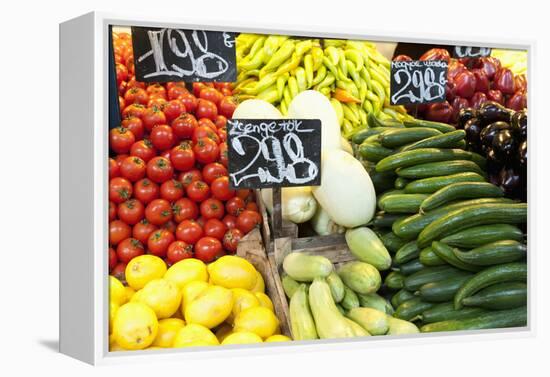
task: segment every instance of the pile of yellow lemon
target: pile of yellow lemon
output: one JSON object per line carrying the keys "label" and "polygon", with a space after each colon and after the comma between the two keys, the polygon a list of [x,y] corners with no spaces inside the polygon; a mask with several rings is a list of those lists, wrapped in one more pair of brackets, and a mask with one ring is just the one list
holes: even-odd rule
{"label": "pile of yellow lemon", "polygon": [[274,313],[272,301],[265,293],[264,281],[261,275],[250,262],[237,256],[224,256],[207,266],[200,260],[191,258],[180,261],[167,269],[165,262],[161,258],[151,255],[142,255],[131,260],[126,267],[125,273],[128,286],[124,286],[116,277],[110,276],[110,351],[153,349],[176,347],[185,347],[287,341],[292,339],[280,334],[279,321]]}

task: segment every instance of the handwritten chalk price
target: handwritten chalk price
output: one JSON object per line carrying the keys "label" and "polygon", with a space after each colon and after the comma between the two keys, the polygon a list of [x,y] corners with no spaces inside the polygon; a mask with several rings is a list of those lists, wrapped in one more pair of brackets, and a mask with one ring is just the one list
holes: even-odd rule
{"label": "handwritten chalk price", "polygon": [[431,60],[427,61],[393,61],[391,64],[390,89],[390,101],[392,105],[431,103],[445,101],[445,94],[447,79],[447,62],[440,60]]}
{"label": "handwritten chalk price", "polygon": [[454,57],[459,58],[478,58],[483,57],[490,56],[491,52],[492,52],[491,48],[483,47],[460,46],[454,46]]}
{"label": "handwritten chalk price", "polygon": [[228,151],[230,184],[234,188],[255,188],[305,186],[320,185],[320,176],[321,125],[320,120],[272,119],[233,119],[228,121]]}

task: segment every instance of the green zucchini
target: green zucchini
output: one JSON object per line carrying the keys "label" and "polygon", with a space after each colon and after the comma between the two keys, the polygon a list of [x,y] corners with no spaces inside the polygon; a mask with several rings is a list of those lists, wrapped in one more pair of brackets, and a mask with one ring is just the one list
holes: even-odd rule
{"label": "green zucchini", "polygon": [[[461,230],[475,226],[499,223],[517,224],[526,222],[527,218],[527,204],[523,203],[518,204],[498,203],[491,203],[489,204],[477,204],[454,210],[442,215],[438,218],[427,225],[420,233],[417,240],[419,248],[423,248],[429,246],[433,240],[436,240]],[[393,224],[392,229],[396,228],[396,223]]]}
{"label": "green zucchini", "polygon": [[509,263],[490,267],[478,273],[465,283],[460,288],[455,295],[454,300],[455,309],[458,309],[462,308],[464,299],[471,296],[482,289],[494,284],[513,281],[527,282],[527,263]]}
{"label": "green zucchini", "polygon": [[385,158],[394,154],[394,150],[382,146],[376,142],[370,142],[367,140],[361,144],[358,149],[359,154],[368,161],[377,162]]}
{"label": "green zucchini", "polygon": [[344,296],[342,300],[339,304],[346,310],[350,310],[356,307],[359,307],[359,300],[357,294],[350,288],[346,286],[344,286]]}
{"label": "green zucchini", "polygon": [[397,290],[403,288],[403,283],[405,276],[399,271],[391,271],[386,277],[384,281],[384,283],[388,288]]}
{"label": "green zucchini", "polygon": [[334,299],[335,303],[337,303],[341,302],[345,294],[344,285],[341,279],[336,272],[333,271],[328,277],[327,275],[326,281],[329,285],[333,299]]}
{"label": "green zucchini", "polygon": [[380,208],[386,212],[391,213],[415,213],[419,211],[420,206],[429,196],[425,194],[393,194],[383,197],[379,202]]}
{"label": "green zucchini", "polygon": [[457,149],[423,148],[401,152],[398,152],[379,161],[376,166],[376,171],[381,172],[388,171],[392,171],[396,169],[432,162],[459,160],[471,160],[475,162],[479,165],[482,163],[472,152]]}
{"label": "green zucchini", "polygon": [[463,140],[466,134],[464,130],[457,130],[442,134],[440,133],[436,135],[417,141],[402,148],[401,151],[412,150],[422,148],[450,148],[457,147],[459,142]]}
{"label": "green zucchini", "polygon": [[477,317],[471,318],[451,320],[426,324],[419,329],[422,332],[457,331],[458,330],[472,330],[496,328],[515,327],[526,326],[527,322],[527,309],[525,306],[519,308],[497,311],[493,311],[478,315]]}
{"label": "green zucchini", "polygon": [[449,175],[453,174],[469,172],[477,173],[481,175],[485,175],[485,172],[475,163],[469,160],[456,160],[454,161],[445,161],[426,163],[398,169],[396,172],[399,176],[410,179],[418,179]]}
{"label": "green zucchini", "polygon": [[405,215],[394,214],[386,213],[382,211],[381,211],[375,214],[375,216],[369,225],[378,228],[391,228],[391,227],[395,221],[402,219],[406,217]]}
{"label": "green zucchini", "polygon": [[359,260],[370,264],[380,271],[389,269],[392,263],[392,259],[388,251],[376,233],[369,228],[364,226],[356,228],[348,229],[345,233],[345,239],[350,252]]}
{"label": "green zucchini", "polygon": [[427,302],[422,301],[422,299],[416,297],[402,303],[397,307],[395,312],[394,317],[404,320],[411,321],[417,320],[420,315],[426,310],[432,308],[435,304]]}
{"label": "green zucchini", "polygon": [[399,270],[403,275],[408,276],[413,274],[425,268],[425,266],[420,262],[421,261],[417,258],[401,265],[400,264]]}
{"label": "green zucchini", "polygon": [[[485,182],[485,178],[477,173],[471,172],[463,172],[465,173],[460,173],[444,176],[425,178],[410,182],[404,187],[405,193],[420,193],[431,194],[445,187],[454,183],[465,182]],[[401,176],[396,179],[406,179]]]}
{"label": "green zucchini", "polygon": [[402,303],[406,301],[415,297],[414,293],[411,292],[405,289],[401,289],[391,297],[391,305],[392,303],[393,307],[397,307]]}
{"label": "green zucchini", "polygon": [[394,257],[394,262],[398,264],[402,264],[410,261],[415,259],[419,257],[420,251],[415,241],[410,241],[401,247],[396,253]]}
{"label": "green zucchini", "polygon": [[391,315],[393,314],[394,310],[392,306],[386,299],[379,295],[375,293],[368,294],[356,294],[359,299],[359,303],[361,307],[367,307],[371,308],[376,309],[385,313]]}
{"label": "green zucchini", "polygon": [[455,233],[441,239],[441,241],[451,246],[465,248],[474,248],[501,240],[514,240],[520,242],[524,240],[524,234],[518,227],[508,224],[493,224],[489,225],[485,225],[469,228]]}
{"label": "green zucchini", "polygon": [[484,309],[472,307],[467,307],[457,310],[454,309],[454,304],[451,302],[447,302],[436,305],[422,313],[421,318],[424,323],[431,323],[452,320],[471,318],[477,317],[481,314],[487,313],[488,311]]}
{"label": "green zucchini", "polygon": [[470,264],[463,261],[456,257],[453,251],[453,248],[443,243],[435,240],[432,244],[432,248],[435,254],[437,255],[446,262],[451,265],[462,270],[473,272],[481,271],[482,267]]}
{"label": "green zucchini", "polygon": [[463,283],[464,283],[472,277],[472,275],[462,275],[439,281],[427,283],[420,287],[418,291],[419,295],[424,301],[431,302],[447,302],[452,300],[455,294]]}
{"label": "green zucchini", "polygon": [[380,239],[389,252],[394,253],[406,243],[407,242],[398,237],[391,231],[382,236]]}
{"label": "green zucchini", "polygon": [[470,198],[501,197],[504,195],[503,189],[491,183],[485,182],[457,182],[446,186],[438,190],[431,195],[421,204],[420,211],[424,212],[432,210],[451,201]]}
{"label": "green zucchini", "polygon": [[520,260],[526,257],[527,253],[527,247],[526,245],[514,240],[501,240],[464,252],[456,248],[452,250],[457,259],[458,259],[465,263],[478,266],[485,266],[512,262]]}
{"label": "green zucchini", "polygon": [[300,284],[285,273],[281,279],[282,283],[283,289],[287,297],[290,299],[300,286]]}
{"label": "green zucchini", "polygon": [[378,135],[379,143],[383,146],[387,148],[394,148],[398,147],[421,140],[438,135],[442,134],[441,132],[431,128],[413,127],[415,128],[399,128],[385,131]]}
{"label": "green zucchini", "polygon": [[405,188],[410,181],[410,180],[407,179],[402,177],[397,177],[395,180],[394,185],[395,189],[399,189],[401,190]]}
{"label": "green zucchini", "polygon": [[431,247],[423,248],[420,252],[419,259],[421,263],[425,266],[437,266],[446,265],[447,263],[436,254]]}
{"label": "green zucchini", "polygon": [[409,276],[404,279],[404,287],[408,290],[412,292],[416,291],[422,286],[427,283],[441,281],[454,277],[461,276],[470,275],[470,273],[460,270],[448,265],[443,266],[427,267]]}
{"label": "green zucchini", "polygon": [[495,284],[483,289],[473,296],[467,297],[462,300],[463,306],[477,307],[494,310],[510,309],[526,305],[527,299],[527,284],[519,282],[509,282],[505,283]]}
{"label": "green zucchini", "polygon": [[425,120],[415,119],[410,120],[405,120],[402,124],[406,127],[423,127],[432,128],[437,130],[443,133],[451,132],[456,130],[456,128],[450,125],[444,123]]}

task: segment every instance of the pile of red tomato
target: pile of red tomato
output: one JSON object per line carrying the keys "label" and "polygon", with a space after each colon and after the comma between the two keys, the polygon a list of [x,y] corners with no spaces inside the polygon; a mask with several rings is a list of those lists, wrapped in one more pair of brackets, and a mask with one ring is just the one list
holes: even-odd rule
{"label": "pile of red tomato", "polygon": [[193,83],[191,88],[180,82],[146,84],[135,80],[130,34],[118,33],[113,38],[122,120],[120,127],[110,130],[109,141],[111,155],[109,161],[109,272],[124,280],[125,265],[134,257],[147,253],[162,257],[168,265],[183,259],[193,257],[209,262],[227,253],[234,253],[241,238],[262,222],[252,190],[234,190],[230,188],[227,167],[226,123],[236,108],[229,83]]}

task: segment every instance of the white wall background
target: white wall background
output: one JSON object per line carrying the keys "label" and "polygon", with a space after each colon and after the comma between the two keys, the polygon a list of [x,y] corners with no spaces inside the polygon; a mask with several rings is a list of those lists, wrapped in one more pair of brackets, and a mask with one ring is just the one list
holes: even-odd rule
{"label": "white wall background", "polygon": [[[0,130],[1,177],[0,182],[0,375],[26,375],[34,373],[116,376],[159,376],[176,373],[188,376],[237,376],[326,375],[337,376],[350,373],[364,375],[442,375],[451,376],[468,374],[510,376],[548,369],[549,329],[548,296],[550,268],[550,251],[547,245],[547,219],[548,151],[550,119],[548,109],[548,70],[549,56],[547,11],[518,1],[399,1],[329,1],[308,3],[296,1],[199,1],[89,0],[66,2],[62,5],[49,1],[18,0],[5,3],[0,16],[1,39]],[[537,259],[537,334],[534,338],[452,343],[356,350],[247,358],[227,358],[219,360],[93,368],[56,353],[58,331],[58,23],[92,10],[101,10],[142,15],[203,17],[208,20],[248,21],[318,26],[324,30],[337,26],[406,33],[411,30],[429,34],[466,38],[470,36],[537,39],[536,79],[529,82],[532,99],[531,135],[537,134],[529,148],[531,163],[535,163],[533,171],[531,209],[536,208],[537,217],[529,239],[532,248],[536,242]]]}

